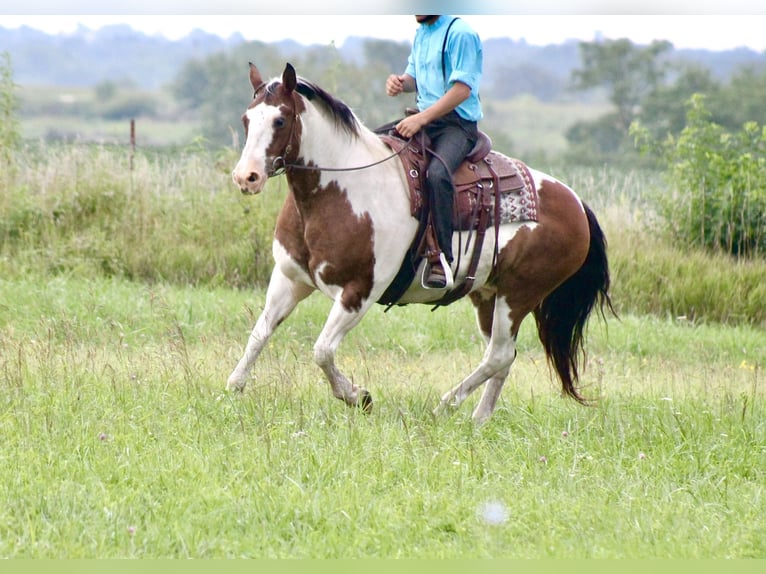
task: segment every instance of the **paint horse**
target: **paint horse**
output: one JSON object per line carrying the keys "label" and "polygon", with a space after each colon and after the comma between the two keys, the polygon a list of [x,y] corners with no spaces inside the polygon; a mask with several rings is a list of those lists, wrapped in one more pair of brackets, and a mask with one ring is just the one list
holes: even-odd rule
{"label": "paint horse", "polygon": [[[289,63],[280,77],[266,81],[251,62],[249,76],[255,96],[242,117],[246,137],[241,156],[233,172],[233,180],[245,195],[261,193],[269,177],[285,173],[289,191],[276,223],[273,247],[275,263],[266,294],[265,305],[250,335],[243,355],[228,379],[226,389],[242,391],[248,382],[250,370],[271,335],[302,299],[318,289],[334,302],[313,349],[314,359],[324,373],[335,397],[369,412],[373,404],[369,391],[351,382],[336,366],[335,354],[344,337],[382,297],[398,273],[418,231],[419,221],[412,214],[407,174],[400,159],[377,134],[363,125],[347,105],[310,81],[298,77]],[[547,357],[561,381],[564,394],[584,403],[578,389],[578,366],[583,356],[583,329],[592,310],[598,305],[603,316],[605,303],[611,308],[605,238],[593,213],[568,186],[548,175],[531,169],[527,170],[539,194],[535,221],[503,223],[486,237],[468,296],[474,305],[479,328],[487,343],[485,355],[476,369],[443,396],[434,413],[457,408],[478,387],[486,385],[472,416],[478,424],[490,418],[516,355],[516,339],[523,319],[532,312]],[[437,303],[445,294],[444,290],[425,289],[416,276],[396,303]],[[468,262],[464,259],[453,271],[456,284],[465,281]]]}

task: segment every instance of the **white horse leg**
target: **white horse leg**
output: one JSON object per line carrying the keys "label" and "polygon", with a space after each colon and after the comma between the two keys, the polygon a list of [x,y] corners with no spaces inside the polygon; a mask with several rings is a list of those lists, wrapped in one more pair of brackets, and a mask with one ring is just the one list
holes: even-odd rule
{"label": "white horse leg", "polygon": [[478,424],[482,424],[488,420],[492,414],[494,410],[506,379],[511,368],[509,367],[488,380],[485,387],[480,400],[472,415],[473,420]]}
{"label": "white horse leg", "polygon": [[272,273],[267,291],[265,305],[251,333],[245,350],[242,357],[229,377],[226,386],[227,390],[243,391],[247,383],[250,370],[270,337],[282,321],[290,314],[297,304],[311,293],[314,288],[308,285],[292,281],[281,272],[279,268],[275,267]]}
{"label": "white horse leg", "polygon": [[507,374],[516,355],[515,340],[511,333],[511,327],[510,310],[504,298],[498,297],[495,302],[492,326],[492,333],[482,361],[476,369],[459,384],[443,395],[439,404],[434,411],[435,415],[449,409],[457,409],[477,387],[492,378]]}
{"label": "white horse leg", "polygon": [[346,309],[341,302],[340,294],[336,299],[323,329],[314,345],[314,355],[315,361],[325,373],[332,390],[333,396],[344,401],[348,406],[360,406],[368,413],[372,407],[372,400],[368,391],[353,384],[337,368],[335,364],[335,353],[343,338],[351,329],[357,325],[370,306],[370,302],[363,303],[361,308],[357,311]]}

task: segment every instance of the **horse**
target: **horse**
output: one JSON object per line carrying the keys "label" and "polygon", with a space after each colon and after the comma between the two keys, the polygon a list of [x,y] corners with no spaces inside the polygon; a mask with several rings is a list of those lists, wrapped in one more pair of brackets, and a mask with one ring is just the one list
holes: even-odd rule
{"label": "horse", "polygon": [[[228,391],[244,391],[253,365],[271,335],[303,299],[318,290],[334,302],[313,348],[313,359],[325,375],[334,397],[370,413],[373,398],[365,388],[352,382],[336,367],[335,354],[345,335],[354,328],[383,295],[396,276],[417,233],[419,223],[412,213],[405,168],[375,131],[364,126],[349,106],[311,81],[299,76],[289,62],[280,76],[266,81],[252,62],[248,74],[254,97],[242,117],[246,139],[231,178],[243,194],[258,195],[270,178],[284,173],[289,190],[276,222],[272,250],[275,263],[268,284],[264,306],[252,330],[242,356],[225,383]],[[595,306],[604,316],[604,306],[611,308],[606,239],[594,213],[569,186],[547,174],[528,168],[539,195],[536,220],[500,224],[495,233],[487,234],[467,298],[471,300],[486,349],[479,366],[443,395],[432,413],[453,412],[480,386],[486,385],[471,418],[480,425],[490,419],[516,356],[516,340],[523,319],[533,313],[546,358],[561,380],[562,394],[584,404],[588,402],[578,391],[580,363],[584,362],[584,327]],[[444,290],[426,288],[415,277],[396,305],[436,303],[445,296]],[[456,284],[466,279],[467,261],[463,260],[453,271]]]}

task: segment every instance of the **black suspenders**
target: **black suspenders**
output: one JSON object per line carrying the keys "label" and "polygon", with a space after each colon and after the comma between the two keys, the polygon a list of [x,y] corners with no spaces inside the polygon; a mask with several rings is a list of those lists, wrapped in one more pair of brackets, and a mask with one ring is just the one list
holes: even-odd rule
{"label": "black suspenders", "polygon": [[446,76],[446,71],[445,58],[447,42],[450,30],[455,21],[460,18],[457,17],[452,19],[446,30],[443,42],[441,56],[441,60],[443,81],[446,90],[447,79]]}

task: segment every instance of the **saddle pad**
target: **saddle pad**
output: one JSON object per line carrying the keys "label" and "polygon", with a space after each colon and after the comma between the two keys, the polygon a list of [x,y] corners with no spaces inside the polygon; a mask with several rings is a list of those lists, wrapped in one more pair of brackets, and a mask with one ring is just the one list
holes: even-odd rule
{"label": "saddle pad", "polygon": [[[467,230],[476,228],[479,220],[477,216],[480,209],[489,209],[491,216],[488,223],[493,226],[495,217],[499,217],[499,223],[506,223],[528,221],[537,221],[537,191],[528,168],[523,162],[493,151],[477,163],[464,162],[454,175],[453,179],[456,191],[456,212],[454,222],[455,230]],[[496,198],[499,198],[500,206],[495,206]]]}

